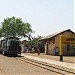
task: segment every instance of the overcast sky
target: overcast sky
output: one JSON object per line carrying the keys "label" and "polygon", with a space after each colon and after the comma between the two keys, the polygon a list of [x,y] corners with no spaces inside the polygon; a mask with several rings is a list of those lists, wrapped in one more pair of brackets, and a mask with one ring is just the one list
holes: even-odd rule
{"label": "overcast sky", "polygon": [[19,18],[19,17],[25,22],[26,22],[30,23],[32,28],[35,32],[34,36],[35,34],[35,36],[38,35],[44,36],[49,35],[57,31],[58,31],[70,28],[73,32],[74,30],[74,0],[0,0],[0,22],[2,22],[4,18],[6,18],[14,16],[17,18]]}

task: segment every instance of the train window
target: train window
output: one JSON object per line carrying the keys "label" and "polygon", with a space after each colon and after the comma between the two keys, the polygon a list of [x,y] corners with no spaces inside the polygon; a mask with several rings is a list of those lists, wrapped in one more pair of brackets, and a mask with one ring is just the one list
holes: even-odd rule
{"label": "train window", "polygon": [[5,47],[5,41],[2,42],[2,47]]}
{"label": "train window", "polygon": [[10,41],[8,39],[7,44],[7,46],[10,46]]}

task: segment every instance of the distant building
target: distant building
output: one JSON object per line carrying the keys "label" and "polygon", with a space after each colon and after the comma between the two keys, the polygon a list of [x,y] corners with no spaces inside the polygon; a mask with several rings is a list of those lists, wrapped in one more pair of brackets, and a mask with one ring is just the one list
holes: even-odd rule
{"label": "distant building", "polygon": [[20,40],[22,52],[23,51],[26,49],[24,48],[28,46],[28,41],[26,40],[22,40],[21,42]]}
{"label": "distant building", "polygon": [[[45,54],[58,55],[59,55],[60,49],[60,35],[64,35],[62,36],[67,37],[75,38],[75,33],[69,29],[67,30],[66,30],[59,32],[53,34],[42,38],[41,40],[44,41],[45,45]],[[75,44],[63,44],[63,55],[75,55]]]}

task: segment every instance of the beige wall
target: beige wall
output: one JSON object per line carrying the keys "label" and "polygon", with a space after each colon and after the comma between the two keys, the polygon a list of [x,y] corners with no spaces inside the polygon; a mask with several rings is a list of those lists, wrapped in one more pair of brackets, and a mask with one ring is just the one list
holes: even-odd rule
{"label": "beige wall", "polygon": [[[54,49],[55,47],[58,47],[60,49],[60,35],[63,35],[64,37],[72,37],[73,38],[73,37],[75,38],[75,34],[72,33],[68,31],[65,32],[52,38],[55,38],[55,43],[54,44],[50,41],[50,43],[48,44],[48,54],[52,54],[52,55],[55,55],[55,50]],[[45,44],[45,54],[47,50],[47,45]],[[63,52],[66,53],[66,50]],[[63,46],[65,46],[64,44]],[[50,39],[49,39],[50,40]]]}

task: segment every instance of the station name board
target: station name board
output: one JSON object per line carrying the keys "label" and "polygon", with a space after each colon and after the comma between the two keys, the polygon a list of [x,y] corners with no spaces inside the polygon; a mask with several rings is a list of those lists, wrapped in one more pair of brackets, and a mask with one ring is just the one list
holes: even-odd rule
{"label": "station name board", "polygon": [[75,45],[75,37],[71,38],[72,37],[65,37],[61,35],[60,38],[60,55],[63,55],[63,44],[71,44]]}
{"label": "station name board", "polygon": [[63,37],[63,41],[62,39],[63,44],[67,44],[67,43],[71,44],[75,44],[75,38],[69,38]]}
{"label": "station name board", "polygon": [[66,41],[75,41],[75,38],[66,38]]}

